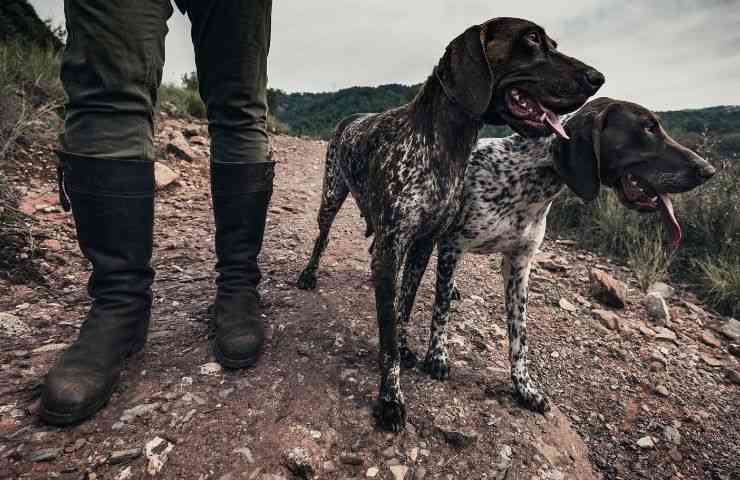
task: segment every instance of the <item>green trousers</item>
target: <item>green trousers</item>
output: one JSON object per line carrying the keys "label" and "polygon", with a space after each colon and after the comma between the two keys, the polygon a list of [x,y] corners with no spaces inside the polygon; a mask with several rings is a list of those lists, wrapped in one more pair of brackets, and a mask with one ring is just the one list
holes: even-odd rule
{"label": "green trousers", "polygon": [[[170,0],[64,0],[68,36],[62,62],[61,77],[68,99],[65,129],[61,139],[63,151],[82,156],[121,160],[154,161],[153,116],[165,58],[165,36],[168,30],[166,23],[174,11]],[[267,70],[266,65],[270,42],[271,0],[176,0],[178,6],[187,13],[192,23],[192,35],[201,96],[206,104],[211,140],[211,161],[217,163],[267,163],[268,141],[266,130],[266,98]]]}

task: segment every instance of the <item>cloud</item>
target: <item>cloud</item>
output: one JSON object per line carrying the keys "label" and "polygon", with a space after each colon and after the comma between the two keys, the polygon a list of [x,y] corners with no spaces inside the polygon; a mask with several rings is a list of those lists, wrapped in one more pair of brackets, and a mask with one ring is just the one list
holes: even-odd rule
{"label": "cloud", "polygon": [[[528,18],[544,26],[550,35],[558,40],[561,50],[599,68],[608,78],[600,94],[636,101],[654,109],[670,109],[740,103],[737,86],[740,70],[740,0],[657,0],[649,2],[606,0],[578,0],[566,2],[465,0],[395,0],[279,0],[274,3],[271,52],[269,62],[270,84],[288,91],[324,91],[357,85],[377,85],[387,83],[418,83],[426,78],[448,42],[468,26],[496,16],[514,16]],[[188,19],[176,12],[170,21],[165,76],[166,81],[178,81],[181,75],[194,69]],[[31,0],[43,17],[52,17],[60,24],[63,13],[60,0]]]}

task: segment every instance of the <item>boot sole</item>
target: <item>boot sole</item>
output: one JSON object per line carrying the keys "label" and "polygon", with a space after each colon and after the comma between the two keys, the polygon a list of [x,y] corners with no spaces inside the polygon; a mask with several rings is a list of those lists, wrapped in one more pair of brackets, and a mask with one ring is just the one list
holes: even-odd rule
{"label": "boot sole", "polygon": [[49,424],[57,426],[66,426],[80,423],[88,419],[93,416],[105,406],[111,398],[113,390],[113,386],[111,386],[100,400],[74,413],[59,413],[46,408],[42,405],[39,410],[39,417],[44,421]]}
{"label": "boot sole", "polygon": [[223,367],[231,369],[241,369],[254,367],[258,362],[260,354],[258,352],[256,355],[244,358],[238,359],[229,358],[225,356],[214,342],[213,349],[213,353],[218,363],[222,365]]}

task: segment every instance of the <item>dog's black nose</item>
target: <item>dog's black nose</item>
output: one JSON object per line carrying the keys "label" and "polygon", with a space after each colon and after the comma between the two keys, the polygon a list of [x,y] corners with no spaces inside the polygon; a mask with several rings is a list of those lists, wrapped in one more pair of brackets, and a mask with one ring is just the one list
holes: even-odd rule
{"label": "dog's black nose", "polygon": [[587,69],[584,75],[585,83],[595,91],[599,88],[605,83],[605,79],[604,75],[597,70],[593,69]]}

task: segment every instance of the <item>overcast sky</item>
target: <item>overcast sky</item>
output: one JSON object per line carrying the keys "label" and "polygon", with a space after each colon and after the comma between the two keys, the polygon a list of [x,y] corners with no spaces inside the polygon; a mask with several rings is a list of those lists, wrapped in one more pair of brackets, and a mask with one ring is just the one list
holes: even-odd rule
{"label": "overcast sky", "polygon": [[[649,2],[622,0],[569,0],[553,2],[520,0],[275,0],[273,10],[272,45],[269,60],[270,86],[288,91],[330,91],[350,86],[392,83],[417,84],[425,79],[451,39],[471,25],[496,16],[511,16],[527,18],[543,26],[565,54],[575,56],[596,67],[606,75],[608,81],[599,94],[634,101],[656,110],[690,108],[727,104],[740,104],[740,0],[653,0]],[[165,81],[177,82],[182,74],[194,70],[188,19],[176,10],[169,23]],[[30,0],[43,20],[50,17],[55,24],[63,24],[63,0]]]}

